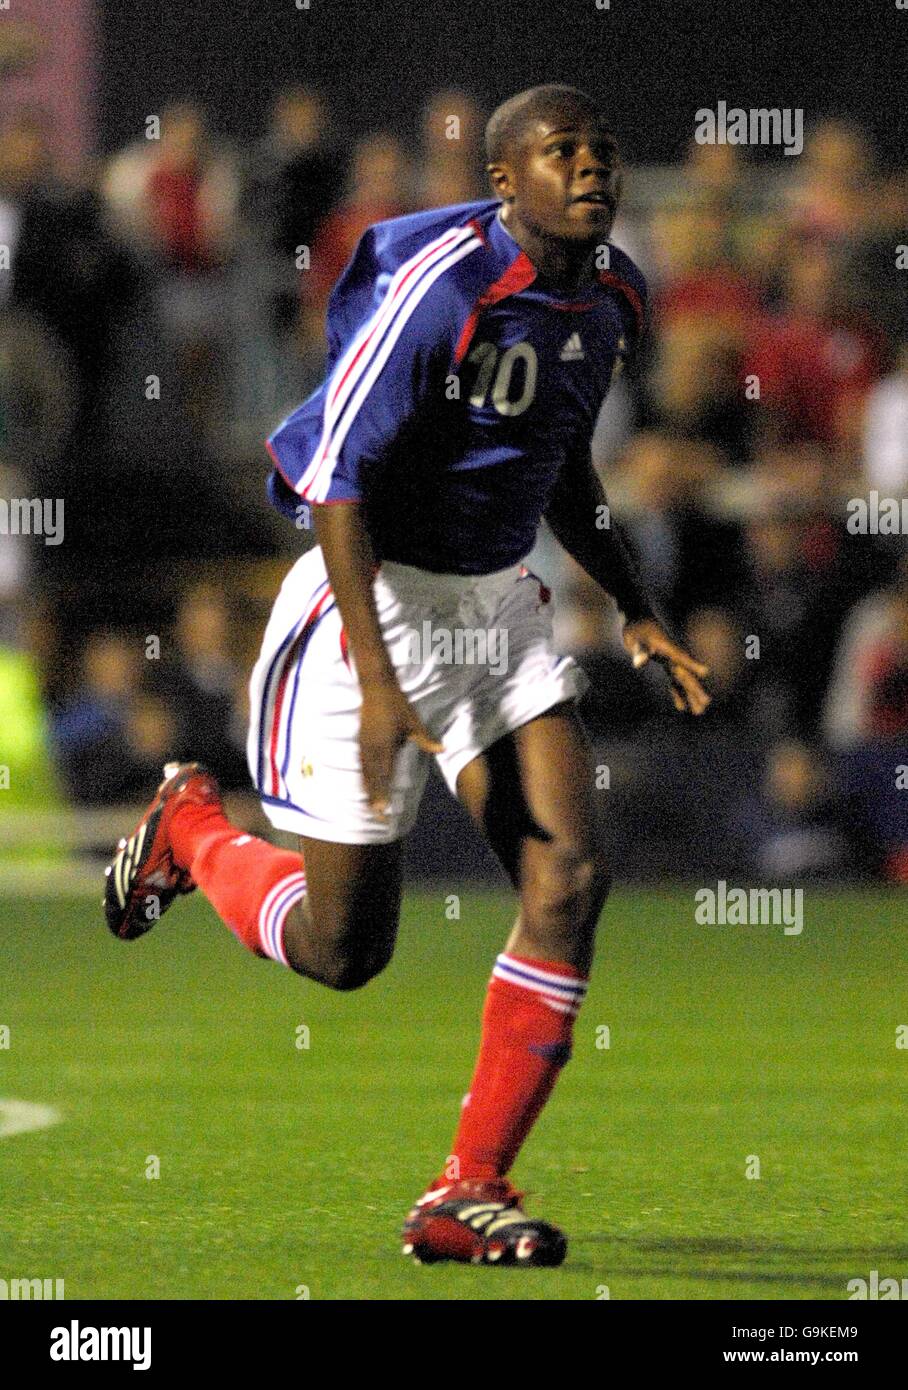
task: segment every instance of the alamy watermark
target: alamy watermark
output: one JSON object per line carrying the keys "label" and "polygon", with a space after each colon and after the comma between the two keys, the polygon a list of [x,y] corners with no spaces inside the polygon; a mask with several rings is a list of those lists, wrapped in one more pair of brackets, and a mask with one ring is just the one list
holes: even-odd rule
{"label": "alamy watermark", "polygon": [[434,627],[428,618],[417,628],[410,629],[405,639],[406,659],[412,665],[422,665],[432,660],[445,665],[474,665],[488,668],[492,675],[505,675],[508,667],[508,632],[506,628],[456,628]]}
{"label": "alamy watermark", "polygon": [[0,535],[30,535],[43,536],[45,545],[58,545],[64,540],[64,498],[0,498]]}
{"label": "alamy watermark", "polygon": [[800,155],[803,150],[803,108],[729,108],[725,101],[718,101],[716,109],[700,108],[695,113],[695,139],[698,144],[782,146],[786,156]]}
{"label": "alamy watermark", "polygon": [[0,1279],[0,1301],[47,1301],[64,1299],[64,1278],[23,1278]]}
{"label": "alamy watermark", "polygon": [[700,888],[695,894],[695,921],[701,925],[783,925],[785,935],[799,935],[803,929],[803,889],[779,888],[729,888],[725,880],[719,880],[715,888]]}
{"label": "alamy watermark", "polygon": [[880,497],[878,490],[870,490],[867,498],[857,497],[849,499],[847,507],[848,516],[845,529],[851,534],[872,535],[908,535],[908,498]]}
{"label": "alamy watermark", "polygon": [[850,1301],[883,1301],[908,1300],[908,1278],[888,1277],[881,1278],[878,1271],[870,1270],[868,1280],[861,1277],[850,1279],[846,1285]]}
{"label": "alamy watermark", "polygon": [[134,1370],[148,1370],[151,1364],[151,1327],[98,1327],[82,1325],[75,1319],[67,1326],[55,1326],[50,1333],[50,1359],[57,1361],[118,1361],[131,1362]]}

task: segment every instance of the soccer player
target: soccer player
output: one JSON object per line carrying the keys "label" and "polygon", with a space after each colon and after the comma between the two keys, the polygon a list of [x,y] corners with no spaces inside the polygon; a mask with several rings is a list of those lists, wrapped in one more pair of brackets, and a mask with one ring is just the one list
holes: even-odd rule
{"label": "soccer player", "polygon": [[[560,1264],[567,1244],[558,1228],[525,1212],[507,1174],[570,1055],[572,1028],[587,988],[595,931],[610,881],[597,826],[590,754],[574,704],[586,681],[574,662],[553,652],[550,594],[523,565],[543,515],[566,550],[615,601],[624,618],[623,640],[636,666],[655,659],[666,669],[675,707],[696,715],[706,709],[705,668],[671,640],[657,619],[639,581],[590,459],[590,437],[614,372],[640,339],[646,288],[636,265],[608,240],[620,196],[621,168],[616,142],[593,99],[571,87],[548,85],[524,91],[496,109],[487,126],[487,155],[493,199],[400,217],[369,228],[333,291],[328,311],[329,366],[324,383],[270,437],[272,500],[292,518],[311,514],[318,544],[293,565],[276,600],[251,682],[250,771],[273,825],[299,835],[301,854],[279,849],[232,826],[224,816],[214,778],[197,764],[171,765],[148,813],[108,869],[107,924],[123,940],[142,935],[179,893],[198,887],[247,948],[337,990],[364,986],[392,957],[400,907],[402,843],[416,816],[431,757],[494,848],[518,895],[518,919],[491,975],[476,1066],[448,1159],[406,1219],[403,1248],[419,1259],[531,1265]],[[467,637],[486,638],[486,661],[450,660]]]}

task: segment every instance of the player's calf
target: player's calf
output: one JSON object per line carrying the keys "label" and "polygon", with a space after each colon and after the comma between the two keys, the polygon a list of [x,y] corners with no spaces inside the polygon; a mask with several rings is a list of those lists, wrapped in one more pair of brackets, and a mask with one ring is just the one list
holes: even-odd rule
{"label": "player's calf", "polygon": [[386,967],[393,953],[401,907],[401,842],[365,845],[339,843],[306,838],[300,841],[306,868],[308,893],[290,915],[284,929],[285,949],[291,968],[331,988],[346,992],[360,988]]}
{"label": "player's calf", "polygon": [[335,990],[360,988],[386,966],[393,952],[400,902],[399,846],[351,846],[304,841],[313,861],[311,871],[303,855],[277,847],[237,828],[226,819],[215,779],[197,763],[168,765],[159,792],[131,837],[122,839],[107,874],[104,903],[109,930],[122,939],[132,939],[148,931],[179,895],[200,888],[229,929],[254,954],[271,959]]}

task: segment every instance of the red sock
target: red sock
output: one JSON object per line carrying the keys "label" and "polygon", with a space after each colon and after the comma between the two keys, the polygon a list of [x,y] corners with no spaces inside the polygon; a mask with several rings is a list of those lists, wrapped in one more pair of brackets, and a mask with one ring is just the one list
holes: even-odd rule
{"label": "red sock", "polygon": [[175,862],[190,871],[193,879],[231,931],[253,952],[288,965],[283,943],[284,923],[291,908],[306,894],[306,884],[303,861],[298,853],[282,850],[258,838],[243,833],[229,823],[218,807],[185,805],[174,814],[170,834]]}
{"label": "red sock", "polygon": [[587,989],[586,979],[569,964],[532,960],[503,953],[496,960],[485,1006],[480,1051],[469,1094],[465,1100],[451,1156],[458,1163],[446,1165],[446,1174],[453,1178],[486,1180],[506,1175],[549,1096],[561,1068],[570,1056],[573,1022]]}

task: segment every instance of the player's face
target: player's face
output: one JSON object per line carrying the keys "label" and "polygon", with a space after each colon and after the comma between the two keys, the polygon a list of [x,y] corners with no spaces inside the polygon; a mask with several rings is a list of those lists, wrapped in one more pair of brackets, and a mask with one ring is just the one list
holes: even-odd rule
{"label": "player's face", "polygon": [[492,168],[493,184],[501,197],[511,200],[514,215],[536,234],[575,242],[593,242],[609,236],[621,195],[621,165],[616,139],[597,116],[567,111],[543,118],[531,125],[508,161]]}

